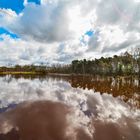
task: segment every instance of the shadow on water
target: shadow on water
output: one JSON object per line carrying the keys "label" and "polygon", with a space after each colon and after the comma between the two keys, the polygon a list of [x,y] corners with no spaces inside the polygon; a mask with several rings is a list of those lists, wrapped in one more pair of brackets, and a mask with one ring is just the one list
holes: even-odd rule
{"label": "shadow on water", "polygon": [[[16,108],[10,111],[6,112],[2,115],[0,117],[0,140],[113,140],[125,140],[123,139],[130,140],[138,140],[140,137],[139,133],[139,129],[135,123],[136,123],[136,121],[130,118],[121,117],[120,119],[114,122],[105,120],[98,119],[98,117],[92,117],[88,118],[88,119],[87,123],[83,124],[81,123],[82,121],[86,121],[87,119],[84,115],[80,117],[80,113],[76,116],[74,113],[73,108],[61,103],[48,101],[39,101],[35,102],[28,102],[21,104]],[[79,119],[83,120],[80,122]],[[126,123],[127,125],[124,124]]]}
{"label": "shadow on water", "polygon": [[[7,128],[6,127],[2,128],[3,122],[7,120],[1,121],[0,129],[2,131],[0,132],[9,131],[5,136],[5,134],[1,134],[0,136],[0,140],[6,140],[4,139],[15,140],[21,140],[19,139],[26,140],[43,140],[47,139],[64,140],[65,138],[64,132],[66,128],[66,114],[67,114],[69,110],[67,109],[68,107],[60,103],[54,103],[49,101],[47,102],[38,102],[30,104],[21,105],[16,108],[15,110],[7,112],[4,116],[4,120],[5,119],[10,116],[10,119],[7,121],[11,121],[11,124],[7,124]],[[11,125],[11,127],[9,126],[8,125]]]}

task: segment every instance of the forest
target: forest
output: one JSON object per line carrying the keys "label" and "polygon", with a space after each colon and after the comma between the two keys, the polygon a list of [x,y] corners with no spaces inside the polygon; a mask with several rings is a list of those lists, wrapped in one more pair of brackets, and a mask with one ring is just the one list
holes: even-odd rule
{"label": "forest", "polygon": [[73,60],[70,65],[59,65],[51,67],[48,71],[50,72],[57,73],[69,73],[76,74],[80,74],[103,75],[109,75],[113,76],[118,75],[140,75],[140,49],[138,48],[132,53],[128,52],[122,53],[122,54],[118,56],[119,55],[114,55],[113,57],[109,57],[105,58],[106,57],[101,57],[100,59],[88,60],[85,59],[81,60]]}
{"label": "forest", "polygon": [[37,66],[35,65],[23,65],[25,66],[16,65],[12,67],[0,67],[0,74],[8,74],[6,73],[13,74],[23,74],[21,73],[28,74],[45,74],[52,73],[71,74],[75,74],[80,75],[78,74],[87,75],[106,75],[110,76],[123,75],[140,75],[140,50],[138,47],[138,49],[133,52],[135,53],[125,52],[118,56],[119,55],[114,55],[113,57],[109,57],[105,58],[106,57],[101,57],[100,59],[88,60],[85,59],[81,60],[74,60],[70,63],[72,64],[62,65],[59,64],[50,66],[42,65]]}

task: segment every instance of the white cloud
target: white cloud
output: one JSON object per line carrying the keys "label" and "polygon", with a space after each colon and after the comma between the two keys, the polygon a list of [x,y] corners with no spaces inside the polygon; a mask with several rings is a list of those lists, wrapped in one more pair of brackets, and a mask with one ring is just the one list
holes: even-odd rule
{"label": "white cloud", "polygon": [[1,9],[0,7],[0,26],[4,27],[9,26],[10,23],[15,22],[13,21],[17,16],[17,14],[13,11],[10,9]]}
{"label": "white cloud", "polygon": [[24,3],[23,3],[25,7],[28,3],[28,0],[24,0]]}
{"label": "white cloud", "polygon": [[[25,40],[19,39],[13,39],[8,35],[1,35],[0,38],[4,39],[2,40],[4,41],[0,41],[0,54],[1,52],[0,59],[0,66],[5,65],[14,65],[19,64],[23,65],[28,64],[49,64],[47,65],[56,64],[58,63],[63,64],[70,63],[74,58],[77,59],[83,56],[84,52],[84,49],[81,48],[79,43],[79,41],[71,42],[66,42],[61,44],[59,43],[42,43],[35,41],[31,41],[29,42]],[[76,46],[78,46],[79,44],[79,47]]]}
{"label": "white cloud", "polygon": [[67,16],[67,9],[65,8],[65,4],[61,3],[52,5],[53,4],[43,5],[39,6],[32,3],[31,3],[27,5],[23,11],[22,15],[18,16],[15,21],[10,24],[6,27],[9,29],[18,34],[24,39],[32,40],[36,40],[40,42],[60,42],[66,40],[70,40],[68,39],[72,38],[72,31],[69,30],[69,22],[70,22]]}
{"label": "white cloud", "polygon": [[[36,61],[40,62],[40,58],[42,58],[42,54],[39,53],[36,49],[36,47],[41,46],[42,50],[48,55],[51,51],[52,56],[47,56],[48,61],[52,61],[65,63],[69,62],[73,59],[77,58],[90,57],[100,56],[107,53],[110,55],[112,52],[117,53],[122,50],[126,50],[130,48],[139,46],[140,42],[139,34],[140,32],[140,4],[134,0],[106,0],[108,1],[100,0],[87,0],[83,1],[77,0],[42,0],[40,5],[36,5],[32,3],[28,3],[24,0],[25,8],[18,16],[11,10],[5,10],[4,8],[4,13],[11,13],[15,16],[9,16],[9,14],[1,14],[0,19],[0,25],[17,34],[21,37],[21,42],[27,42],[24,44],[32,44],[34,41],[36,46],[28,47],[29,51],[31,49],[37,57]],[[94,30],[94,35],[87,38],[85,33],[90,30]],[[27,59],[28,58],[27,54],[22,55],[19,59],[23,58]],[[80,42],[82,36],[86,44]],[[20,46],[21,45],[18,40],[16,45]]]}
{"label": "white cloud", "polygon": [[54,47],[50,49],[50,46],[48,45],[36,42],[35,41],[29,42],[19,39],[13,39],[9,37],[11,36],[6,35],[2,35],[1,38],[3,38],[3,41],[0,41],[0,54],[1,52],[0,59],[0,65],[8,65],[19,64],[23,65],[28,64],[38,64],[38,62],[41,63],[50,63],[46,59],[54,55],[55,49],[55,47]]}

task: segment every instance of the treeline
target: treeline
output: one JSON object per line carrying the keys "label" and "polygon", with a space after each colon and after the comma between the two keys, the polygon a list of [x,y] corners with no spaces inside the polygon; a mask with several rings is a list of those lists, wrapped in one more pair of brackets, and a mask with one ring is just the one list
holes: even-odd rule
{"label": "treeline", "polygon": [[112,59],[111,57],[107,58],[101,57],[100,59],[90,60],[85,60],[87,59],[81,60],[76,60],[72,61],[72,72],[78,74],[85,74],[102,75],[129,75],[138,74],[139,72],[140,66],[138,62],[139,61],[137,61],[130,56],[132,55],[126,54],[128,55],[118,56],[114,56]]}
{"label": "treeline", "polygon": [[52,67],[51,70],[51,72],[58,73],[67,73],[78,74],[82,74],[87,75],[85,74],[98,75],[109,75],[113,76],[118,75],[122,76],[125,75],[140,75],[140,49],[136,49],[133,53],[126,52],[120,55],[121,56],[114,55],[113,57],[109,57],[107,58],[101,57],[100,59],[90,60],[82,59],[84,60],[76,60],[72,61],[71,65],[63,66],[60,65]]}
{"label": "treeline", "polygon": [[133,52],[133,53],[126,52],[118,56],[116,55],[112,56],[114,57],[110,57],[106,58],[102,57],[100,59],[88,60],[85,59],[81,60],[73,60],[71,64],[67,65],[54,65],[50,67],[46,66],[42,66],[28,65],[23,66],[17,65],[13,67],[0,67],[0,73],[5,72],[32,72],[42,74],[52,73],[71,74],[81,74],[88,75],[86,74],[97,75],[114,75],[112,76],[119,75],[140,75],[140,49],[138,49]]}
{"label": "treeline", "polygon": [[19,66],[21,65],[16,65],[12,67],[4,67],[6,66],[0,67],[0,71],[1,75],[3,73],[8,73],[12,72],[17,73],[18,72],[23,73],[27,72],[26,73],[30,72],[31,74],[34,73],[42,74],[46,74],[47,70],[46,72],[46,66],[41,66],[29,65]]}

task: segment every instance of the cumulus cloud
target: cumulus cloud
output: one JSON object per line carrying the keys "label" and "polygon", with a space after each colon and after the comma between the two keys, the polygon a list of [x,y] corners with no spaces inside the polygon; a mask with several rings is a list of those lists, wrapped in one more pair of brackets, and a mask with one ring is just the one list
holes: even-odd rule
{"label": "cumulus cloud", "polygon": [[24,38],[27,39],[31,39],[36,40],[40,42],[60,42],[71,38],[69,27],[69,21],[67,17],[67,12],[64,5],[62,4],[58,4],[51,6],[53,5],[38,6],[34,4],[28,4],[24,10],[22,15],[18,18],[17,17],[16,26],[9,27],[10,29],[20,35]]}
{"label": "cumulus cloud", "polygon": [[[48,57],[48,59],[54,56],[55,55],[55,51],[56,47],[51,48],[51,46],[44,44],[33,41],[32,42],[28,42],[21,39],[12,39],[10,36],[6,35],[1,35],[1,37],[3,40],[4,41],[0,41],[0,53],[1,51],[0,60],[0,65],[14,65],[19,64],[23,65],[28,64],[38,64],[45,63],[45,64],[49,63],[47,59]],[[52,44],[55,46],[58,46],[56,45]],[[51,59],[50,62],[51,60],[53,64],[53,62]]]}
{"label": "cumulus cloud", "polygon": [[26,3],[25,9],[23,11],[18,17],[7,26],[6,27],[10,30],[20,35],[21,35],[22,38],[30,40],[31,39],[36,40],[40,42],[50,42],[50,43],[54,42],[58,42],[75,39],[76,36],[78,40],[78,37],[88,29],[92,27],[91,26],[89,19],[91,19],[87,16],[88,17],[83,17],[81,13],[80,5],[77,4],[72,1],[62,1],[64,0],[57,1],[53,0],[55,1],[48,1],[44,4],[40,5],[36,5],[32,3]]}
{"label": "cumulus cloud", "polygon": [[114,0],[102,1],[102,0],[99,2],[95,4],[98,4],[94,7],[96,12],[96,16],[97,18],[92,27],[96,30],[94,36],[89,39],[87,51],[100,52],[103,54],[107,52],[108,52],[108,54],[114,53],[114,54],[121,51],[125,51],[130,49],[130,48],[134,47],[134,48],[140,45],[139,31],[140,25],[140,21],[139,14],[140,4],[135,2],[136,1],[128,0],[122,0],[112,1]]}
{"label": "cumulus cloud", "polygon": [[[100,0],[87,0],[83,1],[77,0],[42,0],[40,5],[29,3],[25,0],[24,3],[25,7],[23,11],[18,15],[10,9],[1,9],[0,26],[4,27],[12,32],[16,33],[22,39],[20,40],[27,43],[24,44],[32,44],[32,42],[36,42],[35,43],[33,48],[28,47],[29,50],[32,49],[34,53],[40,55],[36,61],[40,62],[40,58],[42,58],[42,54],[36,50],[36,47],[44,46],[42,48],[48,55],[51,51],[52,57],[47,55],[48,61],[52,61],[65,63],[69,62],[73,59],[78,58],[95,58],[97,55],[100,56],[105,54],[118,53],[121,51],[126,51],[132,47],[136,47],[140,45],[140,37],[139,39],[140,31],[140,4],[134,0],[106,0],[108,1]],[[90,30],[94,31],[94,35],[87,37],[85,33]],[[28,58],[27,54],[19,58]],[[47,61],[44,58],[43,61]],[[9,16],[9,12],[11,16]],[[16,42],[19,43],[19,41]],[[17,45],[20,46],[20,44]]]}
{"label": "cumulus cloud", "polygon": [[[8,35],[2,34],[4,35],[0,35],[0,39],[1,37],[2,41],[0,41],[0,53],[1,51],[0,60],[0,66],[7,65],[11,65],[22,64],[20,65],[37,64],[35,65],[44,64],[49,65],[56,64],[61,63],[59,64],[64,64],[69,63],[74,59],[82,58],[82,57],[84,54],[84,49],[80,47],[77,47],[79,42],[73,42],[57,43],[42,43],[35,41],[31,41],[29,42],[25,40],[19,39],[21,38],[16,39],[12,38]],[[75,52],[73,51],[74,49],[75,51]]]}

